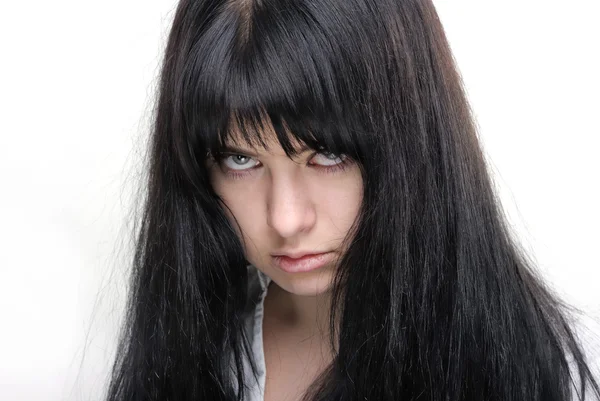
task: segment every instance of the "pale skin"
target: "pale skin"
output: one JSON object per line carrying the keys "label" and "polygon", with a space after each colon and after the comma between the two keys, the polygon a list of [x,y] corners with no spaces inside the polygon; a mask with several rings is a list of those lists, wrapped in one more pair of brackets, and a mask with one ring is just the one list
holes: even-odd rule
{"label": "pale skin", "polygon": [[[242,240],[247,260],[272,279],[266,296],[263,324],[263,339],[266,367],[266,400],[299,399],[309,385],[331,361],[333,353],[328,343],[329,327],[330,287],[335,267],[335,261],[316,270],[302,273],[289,273],[278,268],[273,262],[272,253],[302,251],[332,252],[337,258],[343,253],[342,242],[357,216],[362,199],[362,178],[358,166],[342,155],[320,154],[309,148],[290,160],[272,134],[267,149],[250,147],[241,141],[230,142],[231,151],[218,163],[210,163],[211,182],[215,191],[223,200],[229,210],[228,215]],[[234,215],[239,226],[233,221]]]}

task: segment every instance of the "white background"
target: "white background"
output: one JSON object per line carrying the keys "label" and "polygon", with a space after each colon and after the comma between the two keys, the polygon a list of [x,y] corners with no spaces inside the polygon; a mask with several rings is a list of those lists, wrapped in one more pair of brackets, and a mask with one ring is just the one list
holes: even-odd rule
{"label": "white background", "polygon": [[[99,400],[103,394],[123,302],[129,251],[127,219],[149,117],[160,54],[175,5],[175,1],[36,1],[0,2],[0,314],[0,400]],[[595,365],[599,367],[600,265],[598,254],[600,218],[599,70],[600,8],[598,1],[506,0],[502,2],[441,0],[436,3],[465,82],[502,198],[510,219],[547,278],[559,293],[589,314],[583,334]]]}

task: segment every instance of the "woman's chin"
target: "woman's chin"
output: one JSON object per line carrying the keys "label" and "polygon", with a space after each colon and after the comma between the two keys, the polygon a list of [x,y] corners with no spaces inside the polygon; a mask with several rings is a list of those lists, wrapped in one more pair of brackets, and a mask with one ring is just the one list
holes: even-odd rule
{"label": "woman's chin", "polygon": [[319,296],[330,292],[331,290],[333,275],[330,269],[326,268],[318,272],[294,273],[285,273],[277,272],[277,274],[269,275],[274,283],[280,288],[288,293],[300,296]]}

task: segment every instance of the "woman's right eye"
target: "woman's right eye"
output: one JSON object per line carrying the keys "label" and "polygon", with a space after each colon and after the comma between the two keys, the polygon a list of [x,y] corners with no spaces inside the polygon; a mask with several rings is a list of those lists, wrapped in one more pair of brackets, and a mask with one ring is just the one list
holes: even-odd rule
{"label": "woman's right eye", "polygon": [[224,155],[221,160],[222,164],[229,169],[234,170],[245,170],[250,169],[254,167],[258,164],[258,161],[248,156],[235,154],[230,154],[228,155]]}

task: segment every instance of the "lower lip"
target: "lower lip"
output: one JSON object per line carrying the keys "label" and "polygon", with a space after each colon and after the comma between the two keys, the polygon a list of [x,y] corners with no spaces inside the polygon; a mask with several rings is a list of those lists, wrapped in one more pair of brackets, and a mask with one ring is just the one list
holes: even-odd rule
{"label": "lower lip", "polygon": [[298,258],[291,258],[287,256],[273,256],[274,264],[282,270],[289,273],[296,273],[312,271],[321,267],[330,262],[333,255],[331,252],[312,255],[308,255]]}

